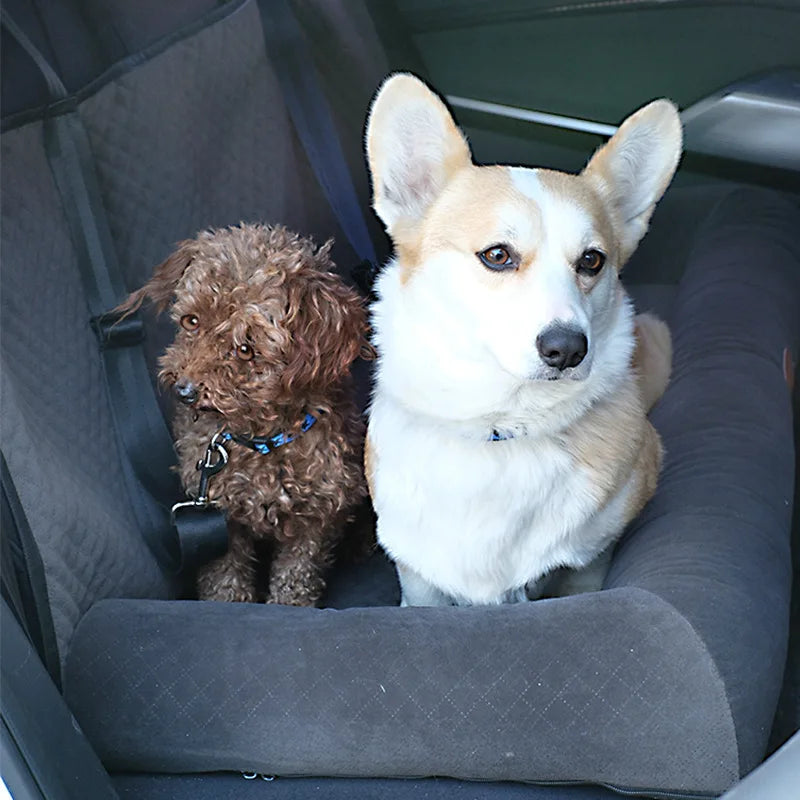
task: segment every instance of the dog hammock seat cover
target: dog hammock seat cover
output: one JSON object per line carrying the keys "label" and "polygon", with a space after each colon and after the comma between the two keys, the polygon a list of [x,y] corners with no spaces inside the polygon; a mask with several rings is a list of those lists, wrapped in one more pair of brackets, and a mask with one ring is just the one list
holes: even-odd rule
{"label": "dog hammock seat cover", "polygon": [[[769,191],[730,187],[670,189],[624,276],[639,309],[661,313],[671,326],[675,351],[672,381],[651,416],[667,452],[658,491],[617,546],[604,592],[491,608],[398,608],[394,572],[382,557],[334,573],[323,609],[178,601],[175,586],[145,545],[127,494],[96,340],[89,326],[75,248],[43,146],[42,114],[32,113],[6,126],[3,135],[2,447],[41,556],[61,662],[64,696],[85,734],[110,771],[144,773],[256,772],[281,776],[448,777],[480,780],[601,784],[659,794],[716,796],[762,760],[780,689],[786,653],[791,576],[790,544],[794,459],[791,400],[783,373],[784,349],[800,354],[800,213],[792,201]],[[76,113],[85,127],[107,222],[128,287],[140,286],[177,241],[203,228],[252,220],[280,221],[320,240],[336,234],[335,260],[344,268],[355,262],[294,136],[265,47],[256,0],[204,3],[196,21],[120,63],[59,110]],[[366,206],[367,187],[359,152],[363,114],[337,117]],[[146,319],[151,366],[171,332],[164,320]],[[373,72],[350,75],[367,97],[387,70],[376,62]],[[546,788],[528,787],[530,797],[545,796]]]}

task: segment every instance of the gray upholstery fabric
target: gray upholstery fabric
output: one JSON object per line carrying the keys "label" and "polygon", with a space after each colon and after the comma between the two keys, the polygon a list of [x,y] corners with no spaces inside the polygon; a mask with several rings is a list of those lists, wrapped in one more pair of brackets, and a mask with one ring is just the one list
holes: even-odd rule
{"label": "gray upholstery fabric", "polygon": [[[635,585],[656,593],[686,616],[706,643],[726,685],[737,730],[742,772],[749,771],[764,755],[785,662],[791,580],[790,531],[792,515],[794,457],[791,400],[782,372],[783,347],[789,346],[796,356],[800,339],[800,217],[797,208],[771,194],[742,189],[722,199],[700,233],[689,257],[671,320],[676,354],[672,381],[651,418],[664,437],[667,453],[659,490],[617,551],[607,585]],[[759,687],[759,702],[753,702],[755,686]]]}
{"label": "gray upholstery fabric", "polygon": [[[101,375],[101,361],[89,322],[70,237],[43,148],[41,122],[32,122],[3,133],[2,441],[23,505],[42,553],[60,651],[63,657],[76,623],[95,600],[108,596],[167,598],[175,595],[171,580],[162,575],[137,530],[122,479],[116,442]],[[334,252],[343,274],[348,274],[356,259],[341,235],[291,127],[266,51],[256,0],[229,3],[225,17],[216,8],[204,28],[195,20],[189,33],[100,83],[77,107],[88,133],[104,204],[123,273],[131,290],[141,285],[180,239],[191,237],[200,229],[256,220],[280,222],[322,241],[337,236]],[[168,321],[148,319],[147,357],[151,366],[172,334]],[[347,151],[359,155],[360,139],[350,140]],[[367,89],[355,116],[363,119]],[[17,66],[33,68],[29,58]]]}
{"label": "gray upholstery fabric", "polygon": [[400,603],[400,589],[394,565],[381,549],[379,549],[366,560],[356,560],[337,564],[327,580],[327,587],[320,603],[321,607],[340,609],[352,607],[395,606]]}
{"label": "gray upholstery fabric", "polygon": [[42,556],[55,628],[62,660],[76,622],[97,599],[108,596],[169,597],[170,583],[161,573],[138,531],[124,486],[112,423],[101,374],[101,361],[96,339],[89,326],[88,314],[74,254],[52,177],[43,153],[40,122],[3,134],[2,249],[3,279],[0,313],[2,360],[2,416],[0,420],[2,446]]}
{"label": "gray upholstery fabric", "polygon": [[[182,40],[108,84],[83,103],[80,110],[90,138],[103,197],[123,273],[130,288],[140,287],[180,240],[193,237],[199,230],[253,221],[283,224],[321,242],[335,237],[334,258],[345,276],[357,261],[324,198],[292,128],[264,44],[259,11],[255,0],[250,0],[224,18]],[[148,359],[152,365],[173,334],[165,317],[156,321],[148,319]]]}
{"label": "gray upholstery fabric", "polygon": [[490,780],[582,780],[695,792],[715,792],[730,785],[738,775],[735,736],[723,686],[702,642],[681,615],[646,591],[628,589],[509,607],[424,609],[377,608],[340,611],[148,601],[103,601],[88,612],[76,634],[66,676],[66,697],[108,768],[154,771],[254,770],[282,775],[443,776]]}
{"label": "gray upholstery fabric", "polygon": [[[4,8],[23,29],[34,44],[53,66],[57,67],[61,79],[68,91],[77,91],[99,77],[115,63],[188,25],[221,5],[220,0],[174,0],[168,4],[156,0],[140,0],[134,4],[126,0],[64,0],[44,6],[25,0],[4,0]],[[2,29],[2,94],[0,101],[3,117],[47,104],[49,98],[46,85],[30,67],[30,59]]]}
{"label": "gray upholstery fabric", "polygon": [[462,778],[590,781],[646,790],[718,794],[762,757],[784,665],[789,587],[788,539],[792,478],[791,409],[781,370],[782,347],[799,344],[800,254],[794,239],[799,211],[773,194],[748,191],[729,193],[707,218],[688,259],[671,318],[676,346],[673,382],[653,416],[664,437],[668,457],[657,495],[617,549],[606,592],[503,608],[313,610],[108,600],[94,607],[79,626],[66,674],[66,695],[107,764],[114,768],[159,771],[250,769],[287,775],[448,775]]}
{"label": "gray upholstery fabric", "polygon": [[[325,240],[331,236],[342,238],[291,128],[274,72],[267,58],[257,4],[251,0],[225,18],[183,40],[100,89],[81,105],[81,114],[88,131],[112,231],[128,284],[135,288],[149,277],[154,267],[170,253],[178,239],[190,237],[203,228],[238,224],[242,219],[278,222]],[[354,257],[345,242],[340,241],[343,265],[349,267]]]}
{"label": "gray upholstery fabric", "polygon": [[676,298],[677,290],[676,285],[666,284],[635,284],[627,287],[628,292],[633,300],[637,312],[650,312],[663,319],[669,319]]}

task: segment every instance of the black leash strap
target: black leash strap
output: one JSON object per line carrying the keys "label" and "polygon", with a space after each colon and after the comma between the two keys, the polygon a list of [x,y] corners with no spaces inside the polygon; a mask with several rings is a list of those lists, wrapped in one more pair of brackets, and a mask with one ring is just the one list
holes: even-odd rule
{"label": "black leash strap", "polygon": [[[43,124],[44,144],[74,246],[89,313],[90,322],[99,340],[107,392],[118,439],[125,458],[121,459],[124,477],[139,527],[151,551],[161,564],[170,571],[191,570],[199,564],[194,559],[201,554],[210,557],[224,553],[227,546],[227,527],[222,513],[209,507],[203,515],[192,515],[185,537],[189,543],[184,550],[183,516],[176,515],[177,537],[171,521],[170,509],[175,499],[181,496],[180,485],[171,468],[176,460],[171,438],[152,389],[141,343],[144,337],[143,322],[133,314],[120,323],[107,313],[127,295],[101,196],[87,133],[77,112],[69,112],[45,117]],[[54,103],[65,99],[68,91],[42,55],[3,9],[2,22],[34,62],[47,82]]]}
{"label": "black leash strap", "polygon": [[313,57],[301,27],[292,10],[289,0],[258,0],[267,52],[277,75],[285,102],[296,131],[319,183],[346,237],[358,257],[374,266],[377,262],[375,250],[369,234],[365,216],[344,155],[328,101],[322,89],[313,64]]}

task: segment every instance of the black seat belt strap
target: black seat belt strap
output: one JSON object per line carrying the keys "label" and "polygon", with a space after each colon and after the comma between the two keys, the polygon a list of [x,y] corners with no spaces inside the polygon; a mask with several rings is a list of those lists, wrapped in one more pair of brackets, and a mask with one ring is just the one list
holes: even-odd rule
{"label": "black seat belt strap", "polygon": [[[172,441],[153,391],[141,343],[144,335],[142,319],[130,316],[120,323],[107,312],[118,304],[127,294],[108,225],[86,130],[77,111],[45,116],[43,124],[45,148],[74,245],[91,324],[99,340],[107,392],[117,435],[124,456],[120,462],[138,525],[150,549],[161,564],[171,571],[194,568],[193,557],[201,555],[221,555],[227,547],[227,529],[224,516],[216,510],[208,510],[201,518],[193,514],[188,535],[190,542],[184,555],[181,546],[181,516],[176,517],[177,537],[170,518],[170,507],[181,495],[179,482],[170,467],[176,462]],[[3,9],[2,22],[36,64],[47,82],[54,102],[66,99],[67,91],[46,60]]]}
{"label": "black seat belt strap", "polygon": [[289,0],[258,0],[267,52],[277,75],[285,102],[296,131],[319,183],[349,243],[359,258],[373,265],[377,263],[375,249],[369,234],[365,216],[344,155],[328,101],[322,89],[313,64],[313,57],[301,27],[292,10]]}
{"label": "black seat belt strap", "polygon": [[0,556],[0,566],[2,570],[2,594],[13,610],[55,683],[60,686],[60,663],[54,627],[49,605],[43,563],[24,510],[19,500],[4,454],[0,451],[0,486],[2,493],[2,504],[0,508],[0,536],[2,540],[2,552]]}

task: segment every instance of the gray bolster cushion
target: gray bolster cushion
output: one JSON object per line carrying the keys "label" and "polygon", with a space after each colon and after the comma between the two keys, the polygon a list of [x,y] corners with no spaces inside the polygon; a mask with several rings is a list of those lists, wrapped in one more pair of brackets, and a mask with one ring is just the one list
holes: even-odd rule
{"label": "gray bolster cushion", "polygon": [[470,779],[605,783],[619,788],[718,795],[762,758],[778,695],[786,650],[790,585],[789,537],[794,463],[790,398],[782,371],[782,352],[800,341],[800,222],[796,208],[773,194],[743,189],[720,201],[696,236],[674,306],[675,365],[672,383],[652,417],[664,438],[667,456],[657,495],[619,544],[604,592],[511,606],[484,608],[352,608],[342,610],[110,599],[95,605],[78,626],[66,663],[66,696],[81,725],[109,769],[166,772],[246,770],[283,775],[358,776],[448,776]]}

